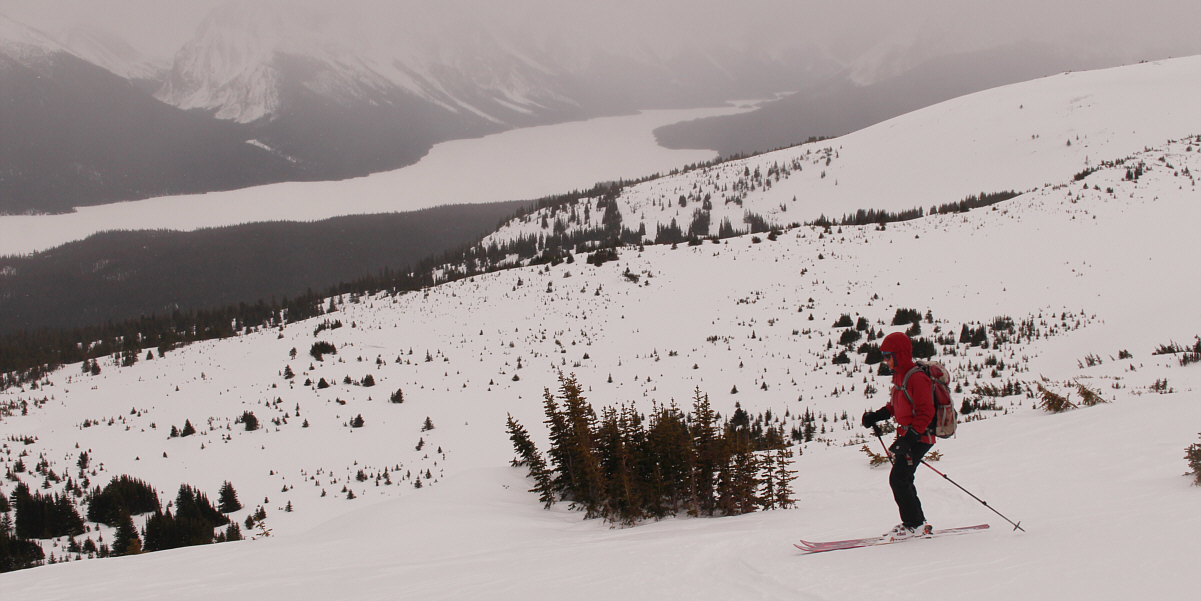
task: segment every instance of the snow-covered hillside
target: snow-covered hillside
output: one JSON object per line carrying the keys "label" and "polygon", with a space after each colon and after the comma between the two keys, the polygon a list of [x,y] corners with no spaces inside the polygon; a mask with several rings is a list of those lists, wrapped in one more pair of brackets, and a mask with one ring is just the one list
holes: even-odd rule
{"label": "snow-covered hillside", "polygon": [[[836,216],[860,207],[894,210],[955,201],[968,193],[1012,188],[1031,191],[985,209],[874,227],[790,228],[771,238],[744,236],[698,246],[623,248],[618,260],[596,267],[583,261],[509,269],[407,294],[336,298],[325,317],[187,347],[122,368],[104,359],[96,376],[69,365],[36,387],[0,392],[3,466],[31,488],[50,493],[85,478],[94,487],[125,473],[152,483],[166,500],[185,482],[213,496],[229,480],[247,508],[231,516],[239,521],[262,505],[271,538],[113,559],[79,561],[0,575],[5,597],[48,599],[234,595],[267,598],[830,598],[1188,598],[1190,566],[1201,553],[1201,519],[1182,455],[1201,429],[1201,367],[1154,351],[1171,343],[1192,346],[1201,332],[1201,281],[1189,260],[1201,255],[1198,120],[1165,97],[1154,109],[1103,101],[1120,80],[1177,69],[1173,92],[1195,86],[1196,58],[1095,76],[1077,73],[1026,96],[974,96],[842,139],[751,159],[763,168],[790,155],[805,166],[764,189],[748,190],[742,209],[768,214],[775,194],[798,195],[798,206],[823,186],[858,189],[858,195],[833,194],[810,209]],[[797,509],[717,519],[675,519],[617,530],[559,506],[543,511],[522,470],[507,466],[513,454],[503,423],[508,413],[528,426],[543,449],[542,393],[561,371],[575,373],[594,405],[688,403],[699,387],[725,416],[738,404],[758,418],[768,410],[790,430],[810,411],[820,430],[795,461]],[[856,423],[861,411],[883,405],[887,385],[857,349],[888,330],[899,308],[921,313],[920,336],[933,341],[966,397],[994,408],[974,411],[956,439],[941,442],[939,469],[1027,528],[1024,535],[927,470],[917,480],[928,517],[938,526],[991,523],[987,534],[804,557],[789,544],[799,537],[826,539],[881,533],[897,521],[884,470],[870,468],[859,446],[874,443]],[[993,136],[1005,133],[990,114],[1045,110],[1041,131],[1008,132],[1033,158],[975,153],[964,123],[994,123]],[[627,190],[623,202],[651,215],[660,196],[673,204],[716,173],[697,171]],[[1037,409],[1027,392],[1036,382],[1075,397],[1077,383],[1100,393],[1109,403],[1053,416]],[[876,154],[867,132],[884,141],[907,120],[919,120],[895,153]],[[889,194],[888,178],[914,182],[913,174],[939,195]],[[862,339],[842,345],[841,315],[864,320]],[[1091,97],[1110,112],[1068,111],[1058,99]],[[57,559],[75,559],[60,539],[44,546]],[[235,420],[249,410],[264,427],[248,432]],[[338,348],[318,361],[308,351],[320,340]],[[92,525],[87,537],[112,541],[113,530]],[[168,437],[187,420],[199,431],[190,437]],[[960,341],[963,331],[986,333],[987,344]],[[993,397],[987,391],[1009,385],[1022,393]],[[93,461],[85,475],[75,465],[81,451]],[[829,166],[808,161],[829,146]],[[1013,180],[985,180],[993,170],[1005,170]],[[1079,175],[1083,150],[1093,171]],[[405,403],[388,402],[401,389]]]}
{"label": "snow-covered hillside", "polygon": [[[708,215],[708,234],[715,235],[725,219],[736,229],[746,231],[745,216],[750,212],[778,225],[813,221],[823,214],[835,221],[860,209],[896,212],[957,202],[972,195],[1013,190],[1020,192],[1063,182],[1064,178],[1181,135],[1201,131],[1201,105],[1193,101],[1201,92],[1201,60],[1200,56],[1103,70],[1065,74],[989,90],[929,107],[839,138],[799,146],[655,180],[626,190],[618,200],[623,227],[635,231],[645,229],[649,238],[674,221],[686,235],[698,209]],[[586,211],[596,212],[596,198],[580,205],[545,211],[501,229],[484,243],[507,241],[526,236],[600,227],[600,219],[584,221]],[[542,228],[544,216],[551,226]]]}

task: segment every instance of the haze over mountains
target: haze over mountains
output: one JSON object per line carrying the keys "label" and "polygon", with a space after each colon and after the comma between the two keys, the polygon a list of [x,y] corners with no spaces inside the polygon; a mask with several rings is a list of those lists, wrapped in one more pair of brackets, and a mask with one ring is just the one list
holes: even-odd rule
{"label": "haze over mountains", "polygon": [[[75,207],[156,196],[238,188],[275,181],[343,179],[412,164],[437,142],[527,126],[665,107],[696,107],[799,90],[803,93],[752,119],[755,125],[694,126],[696,131],[663,136],[668,145],[741,152],[766,150],[817,135],[839,134],[947,97],[1038,75],[1198,51],[1195,39],[1178,35],[1180,6],[1126,16],[1126,27],[1097,45],[1085,32],[1101,16],[1069,18],[1063,9],[1040,6],[1043,28],[1022,29],[1000,14],[973,21],[930,1],[902,8],[879,2],[865,4],[863,14],[852,15],[817,6],[795,6],[766,1],[731,6],[726,3],[621,3],[601,8],[578,2],[488,2],[404,3],[245,2],[217,4],[170,48],[160,41],[150,55],[110,31],[115,28],[146,47],[147,32],[155,27],[140,15],[155,11],[125,2],[112,2],[85,27],[68,20],[76,5],[62,0],[41,5],[13,0],[11,13],[56,30],[47,35],[13,18],[0,18],[0,118],[7,124],[0,145],[0,213],[63,212]],[[808,104],[816,94],[825,105],[856,106],[854,117],[833,116]],[[1150,41],[1142,30],[1150,22],[1165,29]],[[939,73],[937,89],[926,91],[932,73]],[[939,60],[966,66],[939,69]],[[870,89],[869,107],[856,99]],[[1020,62],[1020,70],[994,68]],[[919,89],[895,95],[897,87]],[[167,30],[182,31],[183,20]]]}
{"label": "haze over mountains", "polygon": [[[61,211],[76,206],[162,195],[234,188],[273,181],[343,179],[415,163],[434,143],[518,127],[661,107],[712,105],[729,98],[765,96],[778,89],[797,87],[800,78],[793,64],[731,51],[706,55],[611,55],[586,46],[570,49],[513,44],[521,36],[500,37],[471,19],[447,23],[457,29],[448,40],[427,20],[403,21],[383,39],[355,35],[356,22],[342,19],[326,23],[327,31],[311,31],[313,15],[274,3],[229,4],[215,9],[175,57],[152,97],[117,74],[141,78],[146,63],[113,44],[97,51],[94,38],[71,38],[84,49],[76,53],[8,19],[3,26],[5,121],[20,126],[6,129],[3,150],[7,170],[0,184],[0,212]],[[100,61],[113,71],[105,71],[78,56]]]}

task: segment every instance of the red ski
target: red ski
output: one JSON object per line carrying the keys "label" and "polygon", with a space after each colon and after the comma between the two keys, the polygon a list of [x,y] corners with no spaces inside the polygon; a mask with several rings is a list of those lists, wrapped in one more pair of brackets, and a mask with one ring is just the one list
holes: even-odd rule
{"label": "red ski", "polygon": [[867,538],[842,540],[838,541],[816,542],[801,540],[799,544],[793,544],[799,549],[807,554],[819,553],[823,552],[904,542],[908,540],[917,540],[942,536],[955,535],[989,529],[989,524],[979,524],[979,525],[935,530],[929,535],[896,541],[888,540],[878,536]]}

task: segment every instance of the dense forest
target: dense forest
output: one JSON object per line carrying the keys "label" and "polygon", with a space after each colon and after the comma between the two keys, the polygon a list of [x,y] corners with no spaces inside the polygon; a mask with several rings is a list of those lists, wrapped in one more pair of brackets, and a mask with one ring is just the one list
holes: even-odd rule
{"label": "dense forest", "polygon": [[0,333],[88,326],[180,311],[199,310],[264,299],[292,298],[369,274],[416,265],[420,260],[473,243],[527,204],[510,202],[442,207],[406,213],[349,216],[308,223],[290,222],[259,223],[191,231],[130,231],[106,232],[47,251],[27,256],[0,258]]}

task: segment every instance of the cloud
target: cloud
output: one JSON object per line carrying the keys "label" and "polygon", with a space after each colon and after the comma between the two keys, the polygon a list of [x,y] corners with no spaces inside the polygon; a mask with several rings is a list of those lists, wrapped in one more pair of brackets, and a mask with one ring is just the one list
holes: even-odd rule
{"label": "cloud", "polygon": [[[1023,41],[1046,42],[1076,49],[1083,54],[1110,51],[1129,53],[1130,58],[1159,58],[1154,53],[1201,54],[1201,37],[1195,34],[1195,24],[1201,21],[1201,4],[1193,0],[1012,0],[1003,3],[955,0],[605,0],[270,0],[270,4],[285,6],[292,15],[317,15],[312,22],[331,31],[371,30],[371,35],[423,35],[448,42],[486,30],[534,41],[565,40],[597,47],[661,53],[723,45],[773,52],[819,50],[840,61],[849,62],[889,44],[926,45],[928,52],[943,53]],[[225,0],[5,0],[3,11],[13,18],[52,33],[82,23],[112,30],[141,50],[157,56],[170,56],[190,38],[207,13]]]}

